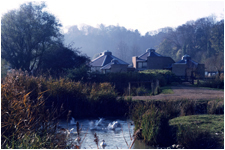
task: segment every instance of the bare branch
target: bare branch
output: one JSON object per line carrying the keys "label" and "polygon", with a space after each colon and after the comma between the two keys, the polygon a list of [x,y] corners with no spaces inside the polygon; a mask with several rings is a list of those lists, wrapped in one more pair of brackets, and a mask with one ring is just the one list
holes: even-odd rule
{"label": "bare branch", "polygon": [[121,128],[123,136],[124,139],[129,149],[129,146],[124,136],[124,135],[122,127]]}

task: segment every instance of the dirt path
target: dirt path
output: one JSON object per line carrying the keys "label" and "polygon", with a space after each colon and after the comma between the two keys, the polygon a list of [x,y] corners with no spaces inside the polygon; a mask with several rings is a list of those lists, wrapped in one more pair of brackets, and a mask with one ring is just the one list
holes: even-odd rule
{"label": "dirt path", "polygon": [[133,96],[132,99],[135,100],[169,100],[186,99],[198,100],[203,99],[209,99],[207,100],[216,99],[220,98],[218,99],[224,98],[224,91],[217,90],[213,90],[199,87],[194,87],[186,85],[180,85],[176,86],[171,86],[172,91],[173,89],[174,94],[161,94],[154,96]]}

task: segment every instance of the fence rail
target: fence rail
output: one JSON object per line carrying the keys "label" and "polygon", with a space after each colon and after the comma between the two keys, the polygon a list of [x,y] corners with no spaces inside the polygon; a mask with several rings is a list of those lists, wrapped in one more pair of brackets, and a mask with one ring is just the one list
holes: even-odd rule
{"label": "fence rail", "polygon": [[177,76],[180,80],[180,82],[191,82],[189,83],[194,84],[194,80],[198,80],[196,81],[202,80],[206,81],[207,80],[212,80],[216,78],[217,77],[201,77],[201,78],[189,76]]}

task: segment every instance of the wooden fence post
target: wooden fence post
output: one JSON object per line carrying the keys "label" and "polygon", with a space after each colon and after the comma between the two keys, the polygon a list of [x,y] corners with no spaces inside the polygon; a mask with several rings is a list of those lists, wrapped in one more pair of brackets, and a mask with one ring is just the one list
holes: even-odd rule
{"label": "wooden fence post", "polygon": [[159,80],[157,78],[156,83],[156,91],[157,93],[155,94],[159,94]]}
{"label": "wooden fence post", "polygon": [[154,95],[154,82],[151,83],[152,94]]}
{"label": "wooden fence post", "polygon": [[129,88],[128,86],[129,92],[129,96],[131,96],[131,83],[129,81]]}

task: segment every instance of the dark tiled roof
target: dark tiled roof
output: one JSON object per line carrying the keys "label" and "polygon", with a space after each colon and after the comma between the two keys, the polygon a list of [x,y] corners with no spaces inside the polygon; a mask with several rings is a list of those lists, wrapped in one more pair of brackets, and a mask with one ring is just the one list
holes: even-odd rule
{"label": "dark tiled roof", "polygon": [[[111,66],[114,64],[120,64],[118,60],[116,59],[112,59],[111,62],[99,69],[111,69]],[[128,65],[127,63],[126,65]]]}
{"label": "dark tiled roof", "polygon": [[157,53],[156,53],[154,49],[147,49],[145,53],[139,56],[138,57],[138,58],[140,61],[144,60],[142,61],[147,60],[148,57],[163,57],[163,56]]}
{"label": "dark tiled roof", "polygon": [[102,66],[102,67],[110,63],[111,63],[111,62],[113,59],[118,61],[116,62],[119,64],[124,64],[128,65],[129,64],[120,59],[112,55],[112,53],[108,51],[104,51],[100,56],[90,62],[90,65],[93,66]]}
{"label": "dark tiled roof", "polygon": [[91,66],[102,66],[102,64],[103,64],[106,57],[107,56],[100,56],[98,57],[92,61],[90,63]]}
{"label": "dark tiled roof", "polygon": [[[104,66],[111,62],[111,61],[113,58],[107,55],[103,56],[105,57],[105,59],[102,64],[102,66]],[[111,54],[111,56],[112,56],[112,55]]]}
{"label": "dark tiled roof", "polygon": [[106,65],[99,69],[102,69],[100,70],[105,69],[111,69],[111,67],[112,63],[110,63]]}
{"label": "dark tiled roof", "polygon": [[189,55],[185,55],[181,58],[183,59],[179,61],[174,64],[187,64],[189,68],[190,67],[197,67],[199,63],[196,62],[192,60],[190,56]]}

